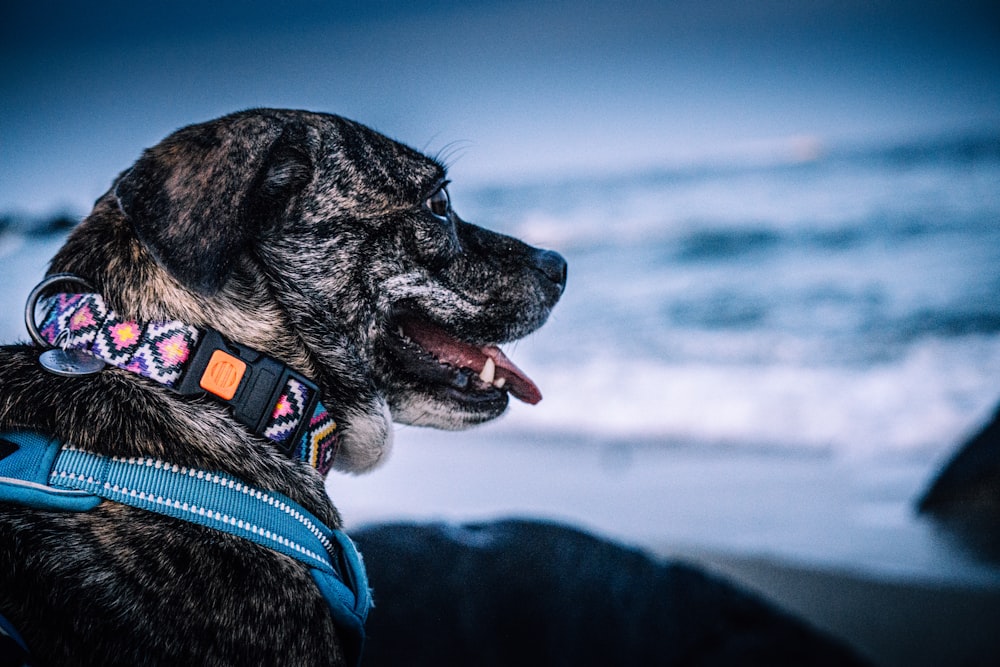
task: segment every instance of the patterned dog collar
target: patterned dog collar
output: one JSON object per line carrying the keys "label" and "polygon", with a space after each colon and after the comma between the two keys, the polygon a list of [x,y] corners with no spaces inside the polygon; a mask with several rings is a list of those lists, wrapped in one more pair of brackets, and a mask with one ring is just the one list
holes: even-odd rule
{"label": "patterned dog collar", "polygon": [[325,475],[332,467],[338,444],[336,424],[320,401],[318,386],[280,362],[248,347],[227,341],[214,329],[200,329],[179,321],[139,322],[122,318],[107,306],[101,295],[90,293],[60,293],[41,300],[44,315],[38,332],[43,340],[54,347],[84,351],[110,364],[156,381],[183,395],[209,395],[231,406],[234,417],[256,434],[272,441],[287,455],[301,459]]}

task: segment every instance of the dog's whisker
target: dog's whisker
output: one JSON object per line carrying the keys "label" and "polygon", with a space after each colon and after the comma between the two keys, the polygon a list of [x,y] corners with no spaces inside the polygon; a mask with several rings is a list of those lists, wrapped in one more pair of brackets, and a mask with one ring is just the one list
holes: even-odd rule
{"label": "dog's whisker", "polygon": [[470,148],[474,143],[469,140],[453,140],[446,144],[431,155],[432,159],[439,163],[447,169],[454,165],[461,157],[464,152]]}

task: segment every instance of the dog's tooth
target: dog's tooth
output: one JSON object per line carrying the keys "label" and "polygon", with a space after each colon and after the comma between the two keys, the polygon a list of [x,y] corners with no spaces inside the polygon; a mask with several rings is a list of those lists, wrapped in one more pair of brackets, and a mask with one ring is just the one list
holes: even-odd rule
{"label": "dog's tooth", "polygon": [[500,389],[504,386],[506,382],[506,378],[505,377],[501,377],[499,378],[498,378],[492,383],[495,388]]}
{"label": "dog's tooth", "polygon": [[482,371],[479,376],[482,381],[487,384],[492,384],[495,376],[495,370],[496,368],[495,363],[492,358],[487,358]]}

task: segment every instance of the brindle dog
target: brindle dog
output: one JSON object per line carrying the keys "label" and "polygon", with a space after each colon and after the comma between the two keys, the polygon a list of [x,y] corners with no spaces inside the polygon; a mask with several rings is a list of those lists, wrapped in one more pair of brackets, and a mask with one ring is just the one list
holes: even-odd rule
{"label": "brindle dog", "polygon": [[[451,208],[442,164],[341,116],[283,110],[252,110],[181,129],[144,153],[132,168],[122,173],[53,259],[49,273],[68,272],[86,279],[119,316],[145,321],[174,320],[219,331],[224,337],[272,356],[316,382],[341,434],[334,468],[354,472],[369,470],[385,460],[392,438],[391,421],[455,430],[495,418],[506,409],[509,394],[531,403],[541,398],[535,386],[496,347],[540,328],[565,288],[566,265],[562,257],[462,221]],[[56,512],[0,503],[0,612],[19,629],[37,665],[187,664],[343,664],[344,654],[335,625],[313,581],[301,563],[241,538],[107,501],[89,512]],[[40,347],[20,345],[0,348],[0,431],[29,428],[98,454],[163,459],[179,465],[226,472],[254,486],[283,493],[335,528],[341,524],[320,474],[238,423],[226,405],[206,397],[185,398],[137,374],[110,366],[97,374],[77,378],[51,374],[39,364]]]}

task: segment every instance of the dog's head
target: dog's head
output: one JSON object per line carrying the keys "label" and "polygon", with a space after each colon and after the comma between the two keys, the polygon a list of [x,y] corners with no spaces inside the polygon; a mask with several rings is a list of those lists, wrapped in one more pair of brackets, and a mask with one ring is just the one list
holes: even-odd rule
{"label": "dog's head", "polygon": [[[147,152],[118,180],[104,202],[118,206],[119,226],[132,236],[127,256],[109,260],[119,268],[82,268],[112,297],[141,311],[161,310],[219,328],[225,334],[299,367],[318,382],[342,432],[336,468],[359,471],[379,463],[391,441],[390,420],[454,430],[496,418],[506,409],[510,394],[531,403],[541,398],[535,386],[497,347],[540,328],[563,291],[567,266],[560,256],[462,221],[450,206],[445,168],[436,161],[349,120],[330,115],[278,110],[253,110],[181,129]],[[74,270],[73,254],[64,252],[54,269]]]}

